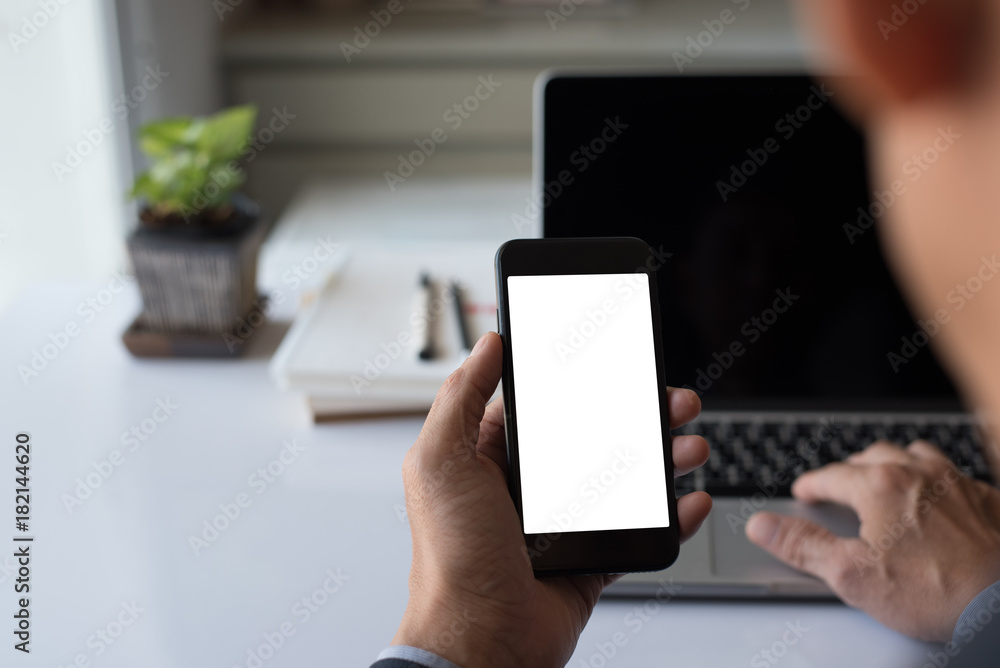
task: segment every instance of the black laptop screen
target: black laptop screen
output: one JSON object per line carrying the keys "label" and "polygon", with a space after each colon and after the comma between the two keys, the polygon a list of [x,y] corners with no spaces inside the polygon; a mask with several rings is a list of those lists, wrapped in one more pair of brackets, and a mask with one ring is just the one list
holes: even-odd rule
{"label": "black laptop screen", "polygon": [[901,164],[897,192],[874,194],[868,180],[863,136],[837,110],[823,86],[805,77],[563,77],[551,78],[544,88],[542,173],[547,184],[543,220],[546,237],[633,235],[668,255],[658,273],[668,383],[700,390],[706,408],[949,409],[958,407],[955,391],[926,343],[928,338],[913,318],[883,260],[880,239],[870,219],[920,184],[921,167]]}

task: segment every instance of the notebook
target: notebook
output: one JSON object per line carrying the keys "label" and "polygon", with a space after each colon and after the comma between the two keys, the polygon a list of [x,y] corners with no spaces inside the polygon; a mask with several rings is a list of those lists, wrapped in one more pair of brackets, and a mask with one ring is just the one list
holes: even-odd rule
{"label": "notebook", "polygon": [[[306,393],[317,420],[358,416],[426,412],[444,380],[465,358],[457,313],[449,285],[456,280],[463,292],[467,325],[472,342],[496,325],[493,265],[496,244],[486,241],[362,245],[353,249],[336,275],[296,320],[271,361],[270,372],[281,388]],[[432,360],[419,360],[424,324],[434,329],[439,354]],[[429,304],[419,281],[425,271],[432,277],[432,294]]]}

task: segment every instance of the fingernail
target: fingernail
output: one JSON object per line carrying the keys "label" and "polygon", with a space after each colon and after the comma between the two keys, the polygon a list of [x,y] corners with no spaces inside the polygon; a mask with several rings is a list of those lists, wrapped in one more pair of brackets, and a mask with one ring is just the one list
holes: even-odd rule
{"label": "fingernail", "polygon": [[763,546],[770,545],[774,537],[777,532],[779,521],[774,515],[767,513],[755,513],[749,520],[746,527],[746,532],[747,536],[752,542]]}
{"label": "fingernail", "polygon": [[484,334],[477,342],[471,351],[470,356],[476,355],[482,348],[487,338],[487,334]]}

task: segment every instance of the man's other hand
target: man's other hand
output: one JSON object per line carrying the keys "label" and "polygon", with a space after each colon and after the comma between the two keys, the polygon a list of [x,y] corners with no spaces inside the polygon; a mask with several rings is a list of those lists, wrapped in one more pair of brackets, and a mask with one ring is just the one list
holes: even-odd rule
{"label": "man's other hand", "polygon": [[937,448],[924,441],[916,441],[906,449],[881,441],[845,460],[801,475],[792,486],[793,496],[807,502],[833,502],[853,508],[861,522],[859,538],[842,538],[807,520],[762,512],[755,514],[745,527],[749,539],[792,566],[823,579],[845,603],[863,610],[886,625],[917,639],[949,641],[958,619],[967,604],[984,589],[1000,579],[1000,490],[961,475]]}

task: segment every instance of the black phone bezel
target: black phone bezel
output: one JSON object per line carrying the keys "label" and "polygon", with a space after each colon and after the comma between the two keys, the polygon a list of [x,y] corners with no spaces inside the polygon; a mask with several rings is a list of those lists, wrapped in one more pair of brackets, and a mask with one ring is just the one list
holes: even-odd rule
{"label": "black phone bezel", "polygon": [[[679,537],[667,394],[662,346],[661,323],[655,276],[657,257],[644,241],[632,237],[553,239],[520,239],[507,242],[498,249],[495,262],[499,329],[504,349],[502,382],[510,492],[518,513],[529,557],[536,575],[555,575],[642,572],[663,570],[673,564],[679,553]],[[670,522],[669,527],[546,534],[525,534],[522,513],[511,336],[506,285],[508,276],[630,273],[643,272],[648,275],[653,333]]]}

